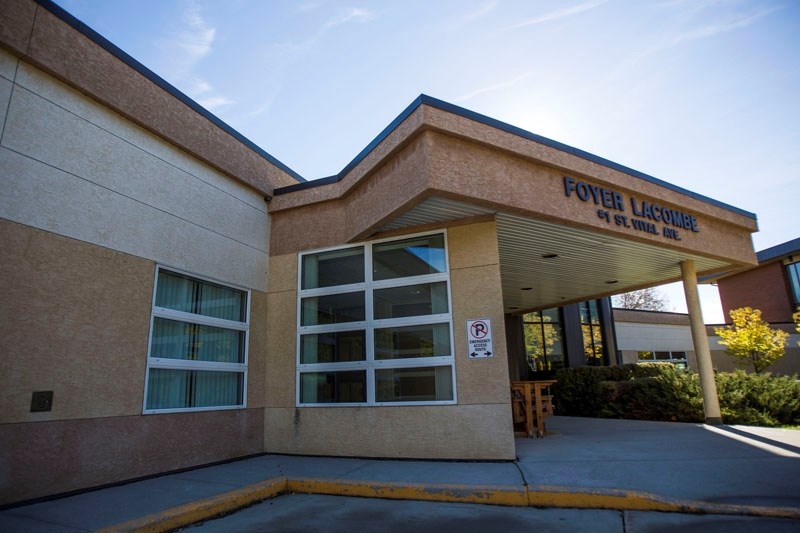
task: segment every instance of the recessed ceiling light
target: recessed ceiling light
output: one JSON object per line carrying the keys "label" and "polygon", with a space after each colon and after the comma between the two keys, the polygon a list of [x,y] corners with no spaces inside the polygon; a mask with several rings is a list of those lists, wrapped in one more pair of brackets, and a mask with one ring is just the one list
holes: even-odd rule
{"label": "recessed ceiling light", "polygon": [[532,290],[532,287],[524,287],[519,290],[525,291],[528,291]]}
{"label": "recessed ceiling light", "polygon": [[558,256],[558,254],[552,253],[546,253],[548,254],[544,254],[540,257],[547,259],[557,258]]}

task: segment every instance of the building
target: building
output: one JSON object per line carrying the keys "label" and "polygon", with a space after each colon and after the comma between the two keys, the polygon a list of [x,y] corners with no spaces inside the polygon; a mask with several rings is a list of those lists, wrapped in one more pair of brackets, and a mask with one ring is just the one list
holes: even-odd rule
{"label": "building", "polygon": [[[703,372],[708,346],[698,312],[696,275],[736,270],[757,263],[749,235],[758,228],[755,215],[587,153],[429,97],[421,95],[335,177],[308,182],[48,0],[0,0],[0,177],[0,264],[3,295],[0,352],[0,505],[266,452],[405,458],[511,459],[516,456],[509,400],[509,380],[519,375],[525,355],[519,335],[527,321],[533,331],[554,307],[581,321],[582,338],[568,336],[567,364],[614,364],[613,351],[597,337],[604,309],[580,303],[629,290],[682,279],[687,290],[694,343]],[[719,420],[719,411],[709,407],[708,420]]]}
{"label": "building", "polygon": [[680,367],[696,370],[698,369],[688,314],[682,313],[635,310],[614,308],[613,313],[617,346],[622,364],[631,364],[643,362],[670,362]]}
{"label": "building", "polygon": [[[770,323],[771,327],[784,330],[790,334],[785,355],[768,370],[777,374],[800,374],[800,336],[797,332],[792,314],[800,308],[800,237],[764,250],[757,252],[758,266],[742,271],[710,277],[717,284],[725,316],[729,317],[730,310],[748,306],[762,311],[762,319]],[[735,367],[733,358],[724,353],[724,346],[718,344],[719,337],[713,336],[713,331],[709,331],[712,352],[715,368],[722,370],[731,370]]]}
{"label": "building", "polygon": [[[757,252],[758,265],[747,269],[704,277],[703,282],[717,284],[724,313],[727,318],[731,310],[749,306],[762,311],[762,318],[774,328],[780,329],[790,334],[784,357],[769,368],[770,373],[787,375],[800,373],[800,339],[792,315],[800,306],[800,239],[795,239],[782,244]],[[623,363],[632,363],[648,361],[668,361],[697,371],[698,367],[693,345],[688,314],[620,309],[613,309],[613,315],[617,346]],[[718,371],[731,371],[737,368],[735,359],[725,352],[726,347],[720,344],[714,330],[724,324],[708,324],[707,329],[713,366]]]}

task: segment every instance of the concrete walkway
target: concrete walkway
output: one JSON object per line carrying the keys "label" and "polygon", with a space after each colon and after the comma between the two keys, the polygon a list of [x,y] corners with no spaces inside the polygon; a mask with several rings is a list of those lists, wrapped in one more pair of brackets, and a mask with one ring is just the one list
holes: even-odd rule
{"label": "concrete walkway", "polygon": [[149,526],[156,531],[186,525],[223,512],[229,512],[268,497],[291,493],[359,496],[440,502],[485,503],[522,507],[534,507],[663,511],[800,520],[800,431],[732,426],[713,427],[690,424],[557,417],[549,418],[547,439],[517,439],[518,462],[465,462],[352,459],[267,455],[89,492],[65,498],[0,511],[0,531],[45,531],[128,530]]}

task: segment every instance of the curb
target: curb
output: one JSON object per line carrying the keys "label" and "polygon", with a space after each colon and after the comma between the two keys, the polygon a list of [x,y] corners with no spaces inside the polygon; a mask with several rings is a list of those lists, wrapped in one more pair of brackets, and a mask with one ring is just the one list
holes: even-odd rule
{"label": "curb", "polygon": [[442,484],[424,484],[326,479],[276,477],[268,480],[202,500],[169,509],[137,519],[101,529],[100,533],[123,532],[165,532],[223,515],[273,497],[291,493],[332,495],[387,499],[529,507],[651,511],[696,514],[732,515],[795,519],[800,521],[800,508],[767,507],[665,499],[648,493],[612,490],[576,490],[568,487]]}

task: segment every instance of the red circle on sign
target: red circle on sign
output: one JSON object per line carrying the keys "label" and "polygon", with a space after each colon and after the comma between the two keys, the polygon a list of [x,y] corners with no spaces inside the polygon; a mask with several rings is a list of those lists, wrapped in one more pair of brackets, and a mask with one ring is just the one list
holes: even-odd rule
{"label": "red circle on sign", "polygon": [[480,339],[485,337],[488,335],[489,329],[487,324],[481,321],[475,321],[471,326],[471,333],[473,337]]}

